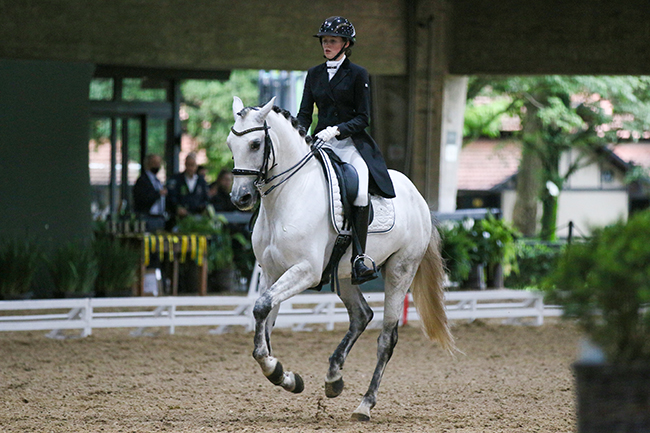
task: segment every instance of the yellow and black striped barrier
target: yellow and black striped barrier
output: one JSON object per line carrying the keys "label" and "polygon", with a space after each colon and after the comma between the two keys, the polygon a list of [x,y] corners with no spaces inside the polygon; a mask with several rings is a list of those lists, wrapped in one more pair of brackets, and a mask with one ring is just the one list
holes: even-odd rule
{"label": "yellow and black striped barrier", "polygon": [[[193,261],[199,266],[203,265],[204,256],[207,249],[207,237],[203,235],[189,234],[191,235],[155,234],[146,234],[143,236],[144,250],[144,265],[148,267],[152,255],[158,254],[160,261],[164,261],[166,254],[170,263],[177,258],[180,263],[185,263],[188,258]],[[178,256],[176,256],[178,250]]]}

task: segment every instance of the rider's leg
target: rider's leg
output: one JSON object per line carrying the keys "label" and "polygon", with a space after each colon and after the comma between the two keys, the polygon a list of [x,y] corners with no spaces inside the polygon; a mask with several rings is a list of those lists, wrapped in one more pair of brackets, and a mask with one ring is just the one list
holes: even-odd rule
{"label": "rider's leg", "polygon": [[367,235],[369,211],[369,197],[368,193],[369,179],[369,173],[367,165],[358,151],[354,146],[353,141],[349,138],[340,141],[336,139],[334,139],[327,143],[342,160],[353,165],[357,172],[359,180],[359,184],[356,198],[353,203],[352,213],[351,218],[353,238],[353,253],[351,258],[352,266],[352,284],[358,285],[370,280],[377,278],[373,263],[373,268],[368,268],[364,262]]}
{"label": "rider's leg", "polygon": [[352,216],[353,241],[352,268],[352,284],[358,285],[371,280],[377,278],[376,269],[367,267],[364,261],[369,220],[369,197],[368,193],[369,175],[367,165],[359,153],[355,150],[348,160],[355,168],[359,177],[359,186],[357,196],[353,203]]}
{"label": "rider's leg", "polygon": [[354,206],[352,212],[352,230],[354,238],[352,244],[352,273],[351,280],[353,285],[358,285],[371,280],[377,278],[376,269],[367,267],[364,261],[366,244],[368,225],[369,209],[369,205],[361,207]]}

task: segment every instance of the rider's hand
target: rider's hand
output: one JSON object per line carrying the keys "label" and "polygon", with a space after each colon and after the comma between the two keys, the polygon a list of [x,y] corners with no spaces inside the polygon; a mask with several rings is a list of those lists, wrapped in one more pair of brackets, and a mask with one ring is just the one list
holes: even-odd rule
{"label": "rider's hand", "polygon": [[326,142],[339,135],[340,132],[337,126],[329,126],[322,130],[316,134],[316,137]]}

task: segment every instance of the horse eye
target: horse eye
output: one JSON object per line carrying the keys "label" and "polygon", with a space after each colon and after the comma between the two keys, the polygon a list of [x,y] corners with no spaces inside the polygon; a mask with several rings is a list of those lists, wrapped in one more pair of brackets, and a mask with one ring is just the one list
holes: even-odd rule
{"label": "horse eye", "polygon": [[261,147],[261,143],[259,140],[255,140],[250,143],[250,146],[252,150],[257,150]]}

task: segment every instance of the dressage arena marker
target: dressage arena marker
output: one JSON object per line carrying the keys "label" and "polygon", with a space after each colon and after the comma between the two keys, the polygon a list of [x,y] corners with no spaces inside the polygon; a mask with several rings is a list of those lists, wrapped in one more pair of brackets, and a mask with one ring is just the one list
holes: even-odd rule
{"label": "dressage arena marker", "polygon": [[[254,291],[247,296],[215,296],[98,298],[0,301],[0,331],[23,331],[50,330],[47,336],[51,338],[67,338],[63,330],[80,330],[80,337],[91,335],[94,328],[137,328],[130,333],[135,336],[144,334],[147,327],[167,327],[172,335],[178,326],[214,326],[210,333],[226,333],[231,326],[243,326],[249,332],[255,327],[252,311],[257,295]],[[532,319],[533,325],[542,325],[545,317],[562,315],[558,307],[544,305],[542,293],[525,291],[501,289],[497,290],[447,292],[445,296],[447,315],[450,320],[472,321],[478,319],[504,319],[505,323],[527,323],[521,319]],[[348,323],[348,314],[339,297],[332,293],[299,294],[282,303],[276,323],[277,327],[291,328],[297,331],[310,330],[309,325],[325,325],[327,330],[333,330],[336,323]],[[384,294],[380,292],[364,293],[364,297],[375,313],[371,327],[382,326]],[[409,293],[409,303],[404,319],[410,321],[420,320]]]}

